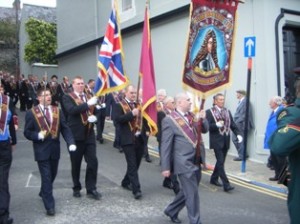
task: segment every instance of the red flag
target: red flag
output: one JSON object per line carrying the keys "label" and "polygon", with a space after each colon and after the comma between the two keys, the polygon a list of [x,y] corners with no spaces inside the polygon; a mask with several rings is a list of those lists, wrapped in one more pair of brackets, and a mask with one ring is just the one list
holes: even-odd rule
{"label": "red flag", "polygon": [[140,64],[140,74],[142,81],[143,95],[142,116],[146,119],[152,135],[155,135],[157,131],[157,124],[156,126],[157,121],[156,98],[156,90],[155,77],[153,61],[150,30],[149,17],[148,8],[146,5],[145,13],[143,33],[142,44]]}

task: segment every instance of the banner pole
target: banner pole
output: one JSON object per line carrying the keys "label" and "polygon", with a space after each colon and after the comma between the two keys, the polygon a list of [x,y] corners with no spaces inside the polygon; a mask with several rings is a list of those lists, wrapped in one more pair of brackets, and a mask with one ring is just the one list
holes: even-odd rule
{"label": "banner pole", "polygon": [[246,100],[246,107],[245,122],[244,131],[244,138],[242,143],[244,146],[243,156],[241,166],[241,172],[244,173],[246,172],[246,166],[247,148],[248,130],[249,117],[250,101],[251,80],[252,66],[252,59],[250,56],[248,59],[247,78],[247,86],[246,93],[247,91]]}

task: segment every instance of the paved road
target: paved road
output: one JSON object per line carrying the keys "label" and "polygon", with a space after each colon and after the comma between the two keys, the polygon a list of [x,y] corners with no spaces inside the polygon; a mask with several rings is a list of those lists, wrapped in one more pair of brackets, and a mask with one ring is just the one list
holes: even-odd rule
{"label": "paved road", "polygon": [[[99,161],[98,186],[104,197],[99,201],[95,201],[86,197],[83,190],[83,197],[79,199],[72,197],[70,167],[69,157],[64,143],[62,140],[62,155],[59,167],[59,172],[54,185],[54,196],[56,200],[56,217],[46,217],[42,201],[38,196],[40,181],[37,165],[33,158],[32,144],[24,138],[20,129],[17,148],[14,153],[14,158],[10,178],[11,200],[11,215],[17,224],[88,224],[102,224],[119,223],[138,224],[142,223],[163,224],[171,223],[167,217],[162,212],[164,208],[173,198],[173,192],[161,186],[162,178],[160,174],[159,162],[157,158],[151,163],[142,162],[140,174],[143,196],[142,200],[135,200],[131,193],[121,188],[120,183],[125,171],[125,156],[112,147],[112,143],[107,139],[103,145],[98,144],[97,152]],[[204,172],[199,190],[201,197],[201,212],[203,224],[242,224],[285,224],[289,222],[285,199],[261,188],[258,189],[234,178],[233,185],[237,188],[231,193],[225,193],[220,189],[209,184],[209,172]],[[184,224],[188,222],[185,208],[179,215]],[[82,173],[86,170],[83,162]],[[82,184],[84,182],[82,175]]]}

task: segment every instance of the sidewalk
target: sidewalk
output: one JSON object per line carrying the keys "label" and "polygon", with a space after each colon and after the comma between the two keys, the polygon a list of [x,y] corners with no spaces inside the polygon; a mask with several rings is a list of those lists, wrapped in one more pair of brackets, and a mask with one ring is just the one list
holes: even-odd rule
{"label": "sidewalk", "polygon": [[[275,181],[269,181],[269,178],[274,176],[274,171],[267,168],[266,164],[259,163],[257,162],[251,161],[251,158],[246,161],[245,167],[246,172],[242,173],[241,168],[242,162],[233,161],[234,156],[228,155],[227,156],[225,164],[225,169],[228,176],[232,179],[236,179],[236,180],[260,187],[264,189],[272,191],[277,192],[283,195],[287,195],[287,188],[283,185],[279,184]],[[158,145],[155,137],[151,136],[148,143],[149,153],[152,157],[159,158],[158,151]],[[211,169],[212,171],[216,162],[213,150],[206,149],[206,162],[208,167],[208,171],[203,172],[211,173]],[[104,132],[105,132],[108,138],[113,139],[114,135],[114,127],[111,121],[106,121],[105,128]],[[154,161],[158,161],[156,162],[159,163],[158,159]]]}

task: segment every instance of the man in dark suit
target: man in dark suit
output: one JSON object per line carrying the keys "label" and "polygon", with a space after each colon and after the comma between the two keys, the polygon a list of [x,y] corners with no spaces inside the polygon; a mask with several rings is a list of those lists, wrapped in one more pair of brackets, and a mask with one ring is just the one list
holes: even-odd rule
{"label": "man in dark suit", "polygon": [[2,86],[0,86],[0,98],[2,105],[0,108],[1,113],[0,120],[0,128],[1,132],[0,137],[0,193],[0,223],[11,224],[13,223],[13,219],[9,217],[10,194],[9,189],[9,182],[8,184],[9,177],[9,173],[12,161],[12,151],[17,142],[16,135],[15,127],[13,122],[14,106],[12,100],[7,96],[3,94],[4,91]]}
{"label": "man in dark suit", "polygon": [[173,223],[182,223],[178,218],[178,214],[185,205],[187,208],[188,216],[191,224],[200,224],[200,206],[198,188],[201,177],[200,154],[200,145],[197,127],[199,126],[202,120],[202,132],[204,133],[208,131],[208,124],[203,110],[195,116],[193,113],[189,112],[191,108],[191,101],[186,93],[180,93],[175,97],[176,109],[162,120],[161,160],[162,174],[165,177],[169,177],[173,173],[178,176],[182,187],[171,203],[167,207],[164,212],[170,218]]}
{"label": "man in dark suit", "polygon": [[118,92],[114,92],[107,94],[106,99],[106,116],[110,118],[113,122],[115,129],[115,138],[113,143],[113,147],[118,149],[121,154],[123,151],[123,150],[120,144],[120,136],[121,136],[119,124],[116,122],[115,121],[115,110],[116,104],[120,103],[120,102],[124,97],[123,90],[122,90]]}
{"label": "man in dark suit", "polygon": [[[239,143],[241,143],[243,139],[238,128],[234,122],[231,113],[228,109],[224,108],[224,104],[225,100],[224,95],[219,93],[214,96],[214,105],[211,109],[207,110],[207,119],[209,123],[209,138],[210,148],[214,150],[216,161],[215,167],[212,175],[211,176],[210,183],[217,186],[221,187],[223,186],[225,192],[228,192],[234,189],[230,184],[225,172],[224,165],[227,154],[230,144],[230,130],[234,132],[238,139]],[[219,177],[222,179],[223,185],[218,181]]]}
{"label": "man in dark suit", "polygon": [[83,157],[84,157],[87,164],[85,179],[85,185],[88,197],[98,200],[101,198],[101,194],[97,190],[96,185],[97,181],[98,161],[96,154],[96,142],[94,130],[94,124],[97,120],[96,116],[92,113],[97,102],[97,97],[91,97],[83,92],[85,87],[83,77],[78,76],[73,79],[72,85],[74,91],[63,96],[62,102],[67,114],[67,122],[73,134],[76,143],[77,149],[75,152],[70,152],[71,162],[72,166],[73,192],[73,196],[78,198],[82,196],[80,192],[82,188],[80,181],[80,170]]}
{"label": "man in dark suit", "polygon": [[[161,156],[161,149],[162,129],[162,120],[173,111],[174,111],[175,107],[174,97],[168,96],[164,99],[163,104],[163,105],[160,110],[157,111],[157,123],[158,131],[156,135],[156,136],[158,143],[159,153]],[[171,174],[169,177],[166,177],[164,178],[162,186],[173,190],[176,195],[179,191],[180,189],[179,183],[177,179],[177,176],[172,173]]]}
{"label": "man in dark suit", "polygon": [[69,151],[76,151],[76,146],[71,131],[67,124],[63,115],[57,106],[50,106],[52,97],[49,89],[39,89],[37,93],[39,104],[26,112],[25,121],[24,134],[27,139],[32,141],[33,145],[35,161],[37,161],[41,177],[41,187],[39,195],[43,200],[47,215],[51,216],[55,215],[55,201],[53,195],[53,183],[57,173],[60,156],[60,133],[62,134],[69,147]]}
{"label": "man in dark suit", "polygon": [[114,114],[115,122],[119,125],[121,134],[120,139],[120,143],[125,155],[126,160],[127,164],[127,170],[121,184],[123,188],[131,190],[133,194],[135,199],[140,199],[142,196],[138,173],[138,171],[144,152],[144,145],[143,138],[141,135],[141,129],[140,125],[142,121],[141,118],[140,109],[136,108],[137,107],[136,100],[137,95],[137,91],[135,87],[129,84],[125,91],[125,98],[118,103],[115,107]]}
{"label": "man in dark suit", "polygon": [[[245,90],[237,90],[236,93],[237,98],[239,101],[238,106],[234,115],[233,119],[234,121],[241,133],[241,135],[244,139],[244,132],[247,127],[248,130],[248,131],[253,128],[254,128],[254,125],[252,117],[252,113],[251,108],[249,103],[249,108],[248,125],[246,126],[245,122],[246,118],[246,95],[247,95]],[[244,144],[243,143],[239,143],[238,139],[236,135],[232,135],[232,140],[236,148],[238,153],[238,157],[236,157],[232,160],[237,161],[242,161],[244,157],[245,150]],[[247,153],[246,156],[247,158]]]}

